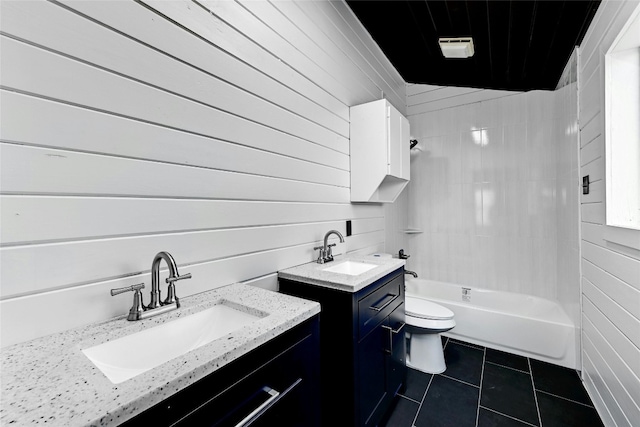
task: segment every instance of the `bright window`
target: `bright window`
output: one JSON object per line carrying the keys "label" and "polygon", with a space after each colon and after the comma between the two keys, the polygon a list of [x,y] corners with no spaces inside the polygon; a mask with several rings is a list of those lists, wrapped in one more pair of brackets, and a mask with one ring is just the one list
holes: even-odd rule
{"label": "bright window", "polygon": [[640,230],[640,18],[639,7],[605,56],[605,93],[606,99],[605,110],[606,182],[606,225]]}

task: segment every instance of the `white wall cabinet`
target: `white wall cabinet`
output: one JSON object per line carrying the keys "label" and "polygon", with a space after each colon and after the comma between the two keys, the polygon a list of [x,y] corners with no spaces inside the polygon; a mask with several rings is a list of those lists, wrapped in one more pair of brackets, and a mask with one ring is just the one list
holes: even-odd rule
{"label": "white wall cabinet", "polygon": [[350,154],[351,176],[351,202],[369,202],[392,203],[402,191],[409,181],[410,177],[409,139],[410,133],[409,121],[392,105],[385,98],[350,108]]}

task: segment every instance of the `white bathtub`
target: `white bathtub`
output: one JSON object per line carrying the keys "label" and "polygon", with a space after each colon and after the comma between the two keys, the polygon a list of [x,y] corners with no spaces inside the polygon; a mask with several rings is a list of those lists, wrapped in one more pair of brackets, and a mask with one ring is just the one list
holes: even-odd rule
{"label": "white bathtub", "polygon": [[558,303],[538,297],[514,293],[487,290],[447,283],[406,277],[406,294],[435,302],[448,308],[454,312],[456,327],[443,335],[480,345],[576,369],[576,356],[575,351],[576,327]]}

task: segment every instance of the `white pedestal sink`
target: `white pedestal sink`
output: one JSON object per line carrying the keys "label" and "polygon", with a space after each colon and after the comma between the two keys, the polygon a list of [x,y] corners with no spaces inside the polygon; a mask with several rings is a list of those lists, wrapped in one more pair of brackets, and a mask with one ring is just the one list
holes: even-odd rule
{"label": "white pedestal sink", "polygon": [[258,320],[268,314],[256,315],[233,307],[222,302],[202,311],[183,317],[101,344],[82,350],[85,355],[103,372],[112,383],[117,384],[123,382],[179,356],[183,355]]}

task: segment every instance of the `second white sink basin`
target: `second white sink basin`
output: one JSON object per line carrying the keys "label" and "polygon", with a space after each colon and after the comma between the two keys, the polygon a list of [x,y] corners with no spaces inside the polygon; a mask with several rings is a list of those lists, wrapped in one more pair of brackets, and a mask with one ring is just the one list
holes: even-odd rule
{"label": "second white sink basin", "polygon": [[349,275],[358,275],[377,267],[379,265],[347,260],[343,262],[327,268],[324,268],[323,271]]}
{"label": "second white sink basin", "polygon": [[234,307],[225,301],[202,311],[183,317],[101,344],[82,350],[85,355],[103,372],[112,383],[117,384],[125,381],[175,358],[187,353],[254,322],[267,315],[267,313],[255,314]]}

